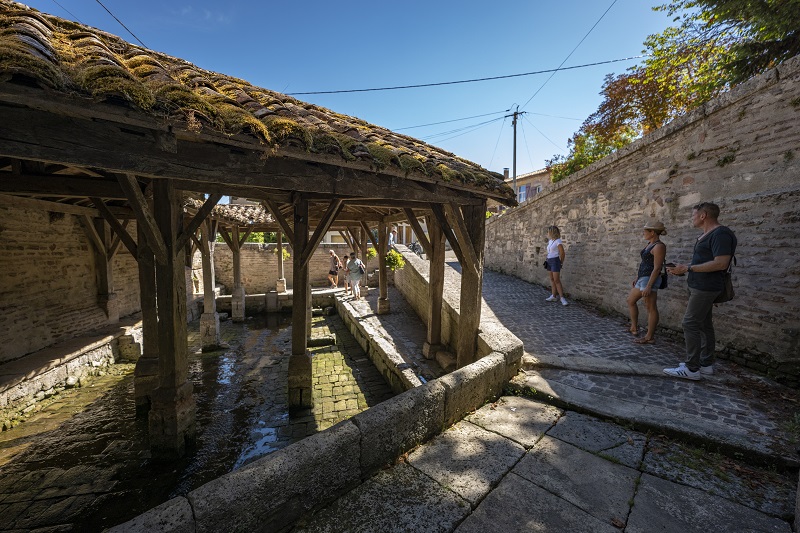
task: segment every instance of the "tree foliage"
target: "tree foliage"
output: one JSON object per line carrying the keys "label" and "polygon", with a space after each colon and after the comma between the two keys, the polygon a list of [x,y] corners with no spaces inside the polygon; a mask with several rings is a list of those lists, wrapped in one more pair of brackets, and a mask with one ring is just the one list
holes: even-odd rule
{"label": "tree foliage", "polygon": [[730,41],[729,55],[722,65],[728,83],[740,83],[800,53],[800,0],[677,0],[657,8],[674,16],[676,21],[682,21],[682,26],[699,25],[710,38],[724,34]]}
{"label": "tree foliage", "polygon": [[567,156],[557,155],[546,162],[554,182],[581,169],[715,97],[735,84],[800,53],[800,0],[677,0],[655,8],[671,15],[678,24],[645,39],[644,62],[628,69],[624,74],[606,76],[601,92],[603,99],[596,112],[587,119],[569,141],[570,152]]}

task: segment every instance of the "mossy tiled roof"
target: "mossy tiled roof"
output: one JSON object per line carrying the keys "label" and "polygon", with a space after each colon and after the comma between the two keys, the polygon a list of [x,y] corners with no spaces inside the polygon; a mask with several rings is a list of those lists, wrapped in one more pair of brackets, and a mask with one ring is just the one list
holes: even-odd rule
{"label": "mossy tiled roof", "polygon": [[97,100],[119,100],[160,120],[167,120],[190,131],[224,135],[244,135],[256,145],[273,151],[285,149],[337,158],[344,161],[364,164],[373,170],[398,172],[407,177],[424,176],[446,185],[450,184],[513,202],[514,194],[498,174],[421,141],[285,95],[252,85],[243,80],[202,69],[186,61],[136,46],[108,33],[43,13],[15,2],[0,0],[0,83],[13,75],[24,76],[51,90]]}

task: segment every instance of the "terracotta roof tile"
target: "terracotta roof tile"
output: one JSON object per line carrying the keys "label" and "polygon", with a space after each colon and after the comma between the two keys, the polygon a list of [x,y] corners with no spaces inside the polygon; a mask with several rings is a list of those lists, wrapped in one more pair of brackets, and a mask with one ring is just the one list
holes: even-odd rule
{"label": "terracotta roof tile", "polygon": [[501,175],[421,141],[360,120],[253,85],[239,79],[202,69],[183,60],[136,46],[108,33],[43,13],[9,0],[0,0],[0,72],[23,75],[50,89],[97,99],[122,99],[131,106],[161,119],[168,118],[189,130],[249,136],[255,145],[266,145],[276,148],[299,148],[310,153],[338,156],[347,161],[364,160],[377,170],[392,167],[402,170],[410,177],[420,174],[498,197],[514,203],[514,192],[504,183]]}

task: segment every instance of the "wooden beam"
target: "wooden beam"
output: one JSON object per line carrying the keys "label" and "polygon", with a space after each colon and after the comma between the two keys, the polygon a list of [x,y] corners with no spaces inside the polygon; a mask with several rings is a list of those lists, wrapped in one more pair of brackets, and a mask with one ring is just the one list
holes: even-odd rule
{"label": "wooden beam", "polygon": [[309,242],[307,247],[302,254],[300,263],[303,268],[307,266],[310,259],[319,244],[333,221],[341,210],[343,206],[342,199],[335,199],[330,202],[325,214],[314,232]]}
{"label": "wooden beam", "polygon": [[232,237],[227,233],[226,229],[221,226],[218,228],[218,232],[223,239],[226,243],[232,252],[236,250]]}
{"label": "wooden beam", "polygon": [[94,218],[102,215],[95,209],[79,206],[36,199],[33,199],[10,195],[0,194],[0,206],[15,208],[24,208],[36,210],[62,213],[80,216],[86,216]]}
{"label": "wooden beam", "polygon": [[478,256],[468,231],[460,208],[451,204],[445,204],[444,208],[447,213],[448,219],[452,220],[452,225],[458,239],[463,256],[466,260],[466,264],[462,263],[462,268],[469,268],[475,271],[479,270]]}
{"label": "wooden beam", "polygon": [[458,260],[461,265],[465,265],[464,253],[463,253],[456,237],[443,209],[442,205],[438,204],[431,204],[431,210],[442,228],[446,238],[457,257]]}
{"label": "wooden beam", "polygon": [[365,243],[361,242],[361,240],[358,235],[358,232],[355,227],[348,226],[347,231],[350,236],[352,241],[353,247],[352,249],[357,250],[362,248]]}
{"label": "wooden beam", "polygon": [[124,227],[111,212],[100,198],[90,197],[90,199],[98,211],[109,224],[114,231],[118,238],[120,238],[128,250],[135,258],[138,257],[137,244],[126,231],[127,221]]}
{"label": "wooden beam", "polygon": [[[129,174],[117,176],[119,184],[122,188],[137,219],[137,223],[143,225],[143,230],[157,262],[162,265],[167,265],[167,248],[154,217],[147,205],[147,202],[134,176]],[[183,247],[177,247],[178,251]]]}
{"label": "wooden beam", "polygon": [[416,216],[411,209],[403,209],[407,219],[419,241],[422,246],[427,258],[432,258],[432,252],[431,244],[425,235],[419,222]]}
{"label": "wooden beam", "polygon": [[96,253],[106,256],[106,249],[102,239],[95,228],[93,220],[84,215],[78,217],[82,227],[90,243],[93,247]]}
{"label": "wooden beam", "polygon": [[239,249],[243,246],[247,239],[251,234],[253,230],[252,226],[249,226],[245,228],[245,232],[243,236],[239,239]]}
{"label": "wooden beam", "polygon": [[294,232],[281,212],[277,203],[273,200],[263,200],[262,205],[271,213],[273,217],[278,223],[287,237],[292,246],[294,245]]}
{"label": "wooden beam", "polygon": [[183,247],[202,224],[222,197],[222,194],[211,194],[198,211],[183,232],[178,238],[177,245],[179,247]]}
{"label": "wooden beam", "polygon": [[64,175],[36,175],[28,174],[14,175],[7,173],[0,173],[0,192],[19,194],[47,196],[56,196],[68,198],[82,198],[93,196],[108,199],[122,200],[127,199],[117,181],[108,181],[101,179],[92,179],[84,177],[76,177]]}
{"label": "wooden beam", "polygon": [[375,249],[378,250],[378,245],[372,232],[364,221],[362,221],[361,224],[362,229],[364,230],[370,241]]}

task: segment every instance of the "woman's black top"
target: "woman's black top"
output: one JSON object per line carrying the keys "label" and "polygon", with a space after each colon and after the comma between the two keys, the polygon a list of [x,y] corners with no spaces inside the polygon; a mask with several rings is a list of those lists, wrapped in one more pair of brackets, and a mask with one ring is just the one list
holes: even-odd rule
{"label": "woman's black top", "polygon": [[654,268],[654,257],[651,252],[655,245],[659,244],[662,241],[656,241],[656,242],[644,248],[641,252],[641,260],[638,272],[638,278],[646,277],[650,277]]}

